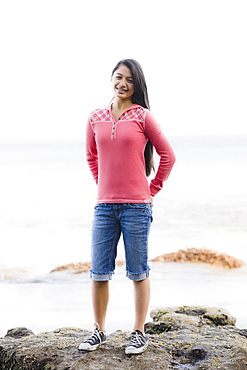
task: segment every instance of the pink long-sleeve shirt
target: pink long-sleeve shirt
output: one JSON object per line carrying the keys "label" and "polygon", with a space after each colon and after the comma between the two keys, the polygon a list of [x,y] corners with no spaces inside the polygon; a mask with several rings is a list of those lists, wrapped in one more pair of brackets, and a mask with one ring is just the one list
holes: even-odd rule
{"label": "pink long-sleeve shirt", "polygon": [[[116,121],[111,113],[111,107],[96,110],[91,113],[88,119],[87,125],[86,142],[86,156],[90,169],[95,180],[98,185],[98,190],[97,203],[150,203],[150,195],[155,196],[162,187],[164,181],[168,178],[175,161],[175,155],[169,143],[163,134],[160,127],[150,111],[134,103],[129,109],[127,109]],[[152,142],[160,158],[158,169],[150,183],[146,177],[144,151],[148,139]]]}

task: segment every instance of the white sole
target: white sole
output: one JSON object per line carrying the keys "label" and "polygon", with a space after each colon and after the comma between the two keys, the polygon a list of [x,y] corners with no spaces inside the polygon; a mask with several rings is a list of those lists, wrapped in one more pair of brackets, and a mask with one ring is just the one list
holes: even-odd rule
{"label": "white sole", "polygon": [[92,346],[84,347],[84,349],[82,345],[84,344],[82,344],[80,345],[78,349],[81,351],[93,351],[100,347],[102,345],[106,344],[106,341],[105,341],[103,342],[102,342],[99,344]]}
{"label": "white sole", "polygon": [[125,354],[140,354],[144,352],[147,348],[148,347],[148,343],[146,343],[145,346],[139,349],[135,349],[133,346],[133,349],[129,349],[128,351],[128,347],[127,349],[126,347]]}

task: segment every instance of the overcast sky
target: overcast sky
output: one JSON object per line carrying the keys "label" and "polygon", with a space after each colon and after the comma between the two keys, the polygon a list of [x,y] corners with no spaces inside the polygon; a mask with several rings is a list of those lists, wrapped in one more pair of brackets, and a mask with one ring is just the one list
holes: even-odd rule
{"label": "overcast sky", "polygon": [[163,0],[158,1],[130,0],[121,1],[109,0],[29,0],[1,0],[0,5],[0,95],[1,102],[0,115],[0,139],[65,138],[79,138],[84,137],[86,119],[91,110],[106,106],[112,98],[110,75],[116,63],[123,58],[135,58],[143,67],[147,82],[152,111],[159,121],[167,135],[202,134],[247,134],[247,21],[247,0],[241,0]]}

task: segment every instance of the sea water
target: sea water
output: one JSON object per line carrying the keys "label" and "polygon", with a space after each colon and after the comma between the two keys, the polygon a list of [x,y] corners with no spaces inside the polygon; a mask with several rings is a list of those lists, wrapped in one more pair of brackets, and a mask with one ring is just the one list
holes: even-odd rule
{"label": "sea water", "polygon": [[[69,272],[49,273],[56,266],[73,262],[90,260],[90,231],[97,190],[86,163],[83,139],[55,140],[44,140],[0,142],[0,169],[1,173],[0,214],[0,336],[5,335],[7,330],[16,326],[25,326],[36,332],[51,330],[64,326],[73,326],[92,329],[93,319],[90,296],[90,282],[88,273],[76,274]],[[237,317],[237,327],[247,328],[247,297],[245,293],[247,280],[247,179],[246,175],[247,159],[247,136],[180,136],[168,138],[174,149],[177,160],[170,176],[160,193],[155,197],[154,220],[151,228],[149,253],[150,259],[162,254],[192,247],[209,249],[229,254],[244,261],[245,265],[241,269],[229,270],[204,264],[150,263],[152,290],[150,309],[163,306],[197,304],[224,307]],[[118,266],[112,281],[107,323],[107,331],[132,330],[133,318],[132,285],[125,276],[125,266]],[[118,259],[124,259],[123,242],[119,242]]]}

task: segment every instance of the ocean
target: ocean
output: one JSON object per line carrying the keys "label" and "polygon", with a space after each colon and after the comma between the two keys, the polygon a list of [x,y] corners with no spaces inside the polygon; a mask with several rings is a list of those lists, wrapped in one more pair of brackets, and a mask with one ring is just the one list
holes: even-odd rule
{"label": "ocean", "polygon": [[[18,326],[24,326],[36,332],[53,330],[65,326],[73,326],[93,330],[93,321],[90,296],[90,282],[88,273],[76,274],[69,271],[50,273],[53,268],[63,264],[90,260],[90,244],[91,224],[97,189],[86,164],[83,139],[52,140],[0,141],[0,161],[1,181],[0,204],[0,337],[5,335],[8,329]],[[150,263],[152,292],[150,310],[157,307],[180,305],[202,305],[223,307],[236,317],[238,327],[247,329],[247,297],[245,293],[247,280],[247,136],[176,136],[168,138],[174,149],[177,160],[170,176],[160,193],[155,198],[154,211],[154,221],[151,228],[149,250],[150,259],[162,254],[192,247],[209,249],[229,254],[244,261],[244,266],[239,269],[229,270],[205,264]],[[111,332],[118,329],[132,330],[133,319],[132,284],[125,276],[125,266],[118,266],[111,282],[111,292],[107,320],[107,331]],[[124,253],[122,240],[119,242],[118,259],[123,259]]]}

